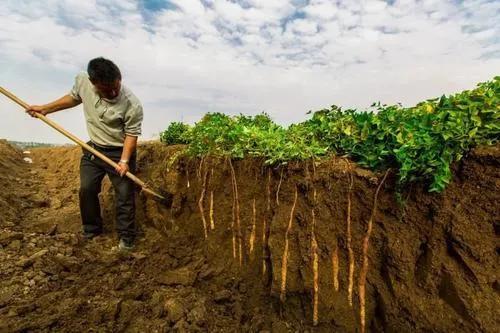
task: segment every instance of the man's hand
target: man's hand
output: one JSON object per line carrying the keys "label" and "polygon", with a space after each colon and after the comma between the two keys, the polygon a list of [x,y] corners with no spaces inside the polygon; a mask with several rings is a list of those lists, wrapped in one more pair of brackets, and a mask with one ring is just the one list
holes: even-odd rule
{"label": "man's hand", "polygon": [[125,137],[122,154],[121,155],[120,161],[116,170],[119,174],[123,177],[129,169],[128,163],[136,148],[137,142],[137,138],[136,136],[132,136],[126,135]]}
{"label": "man's hand", "polygon": [[45,108],[44,106],[34,105],[27,107],[26,111],[30,116],[35,117],[37,113],[45,116],[46,115],[49,113]]}
{"label": "man's hand", "polygon": [[129,171],[129,168],[128,163],[120,161],[115,169],[118,174],[122,177]]}
{"label": "man's hand", "polygon": [[48,104],[42,105],[32,105],[27,108],[26,112],[33,117],[37,117],[37,113],[45,116],[51,113],[66,109],[79,105],[81,101],[76,99],[70,95],[66,95]]}

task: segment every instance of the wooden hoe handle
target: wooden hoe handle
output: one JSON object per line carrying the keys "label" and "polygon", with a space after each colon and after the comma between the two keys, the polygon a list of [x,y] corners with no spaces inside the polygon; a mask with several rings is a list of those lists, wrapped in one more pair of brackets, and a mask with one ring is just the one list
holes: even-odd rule
{"label": "wooden hoe handle", "polygon": [[[66,130],[56,123],[40,113],[36,113],[35,116],[80,146],[95,155],[114,168],[115,168],[119,165],[113,161],[109,158]],[[126,172],[126,176],[142,188],[142,190],[159,198],[163,200],[166,199],[161,195],[148,188],[147,184],[134,175],[130,172]],[[29,108],[28,104],[20,99],[16,96],[0,86],[0,92],[25,109]]]}

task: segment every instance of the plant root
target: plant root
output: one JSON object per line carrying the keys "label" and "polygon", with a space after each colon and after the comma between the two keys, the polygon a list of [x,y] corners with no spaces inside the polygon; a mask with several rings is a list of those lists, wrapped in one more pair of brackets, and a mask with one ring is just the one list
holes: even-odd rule
{"label": "plant root", "polygon": [[295,209],[297,201],[298,195],[298,190],[295,186],[295,193],[293,205],[291,209],[290,217],[287,229],[285,235],[285,244],[284,251],[282,259],[281,280],[281,288],[280,299],[282,303],[284,303],[286,294],[287,268],[288,263],[289,241],[289,233],[291,232],[292,224],[294,217]]}
{"label": "plant root", "polygon": [[361,333],[365,332],[366,321],[365,304],[366,284],[366,280],[368,269],[368,252],[369,242],[372,230],[373,225],[373,221],[375,217],[377,209],[377,203],[379,192],[387,177],[390,171],[390,168],[385,174],[378,187],[375,193],[374,197],[373,206],[370,218],[368,224],[367,231],[363,241],[362,253],[363,257],[362,265],[360,273],[359,284],[359,291],[360,313]]}

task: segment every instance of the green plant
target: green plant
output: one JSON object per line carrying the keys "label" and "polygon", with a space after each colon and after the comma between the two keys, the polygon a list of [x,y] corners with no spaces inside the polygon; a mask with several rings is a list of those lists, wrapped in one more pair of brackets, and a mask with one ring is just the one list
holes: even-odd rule
{"label": "green plant", "polygon": [[178,144],[185,144],[189,142],[189,133],[190,129],[189,125],[185,124],[181,122],[172,122],[165,131],[160,134],[160,141],[165,143],[169,145]]}
{"label": "green plant", "polygon": [[408,108],[396,105],[373,104],[371,109],[366,111],[344,110],[336,106],[314,112],[309,120],[285,128],[273,122],[266,113],[252,117],[243,115],[230,116],[219,113],[209,113],[191,128],[173,122],[162,135],[162,141],[168,143],[187,143],[189,155],[200,156],[207,154],[235,158],[251,156],[264,158],[266,164],[283,164],[293,160],[303,160],[333,154],[348,156],[360,165],[375,170],[384,170],[390,167],[398,170],[399,188],[412,181],[428,182],[430,191],[441,192],[451,180],[450,164],[460,159],[472,147],[479,145],[492,145],[500,140],[500,76],[479,85],[474,89],[448,96],[428,100]]}

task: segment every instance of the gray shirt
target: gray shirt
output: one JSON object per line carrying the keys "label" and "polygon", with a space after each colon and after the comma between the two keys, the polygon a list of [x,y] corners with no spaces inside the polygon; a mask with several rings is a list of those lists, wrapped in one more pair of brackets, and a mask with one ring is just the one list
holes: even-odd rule
{"label": "gray shirt", "polygon": [[70,93],[73,98],[82,102],[88,131],[90,138],[95,144],[103,146],[123,146],[125,135],[136,136],[141,135],[141,128],[143,117],[143,109],[139,100],[127,87],[122,84],[119,94],[114,100],[107,100],[100,97],[97,93],[86,72],[81,72],[76,76],[74,85]]}

